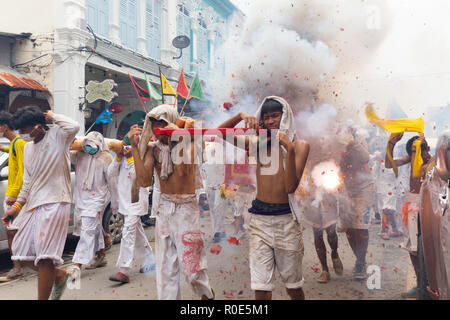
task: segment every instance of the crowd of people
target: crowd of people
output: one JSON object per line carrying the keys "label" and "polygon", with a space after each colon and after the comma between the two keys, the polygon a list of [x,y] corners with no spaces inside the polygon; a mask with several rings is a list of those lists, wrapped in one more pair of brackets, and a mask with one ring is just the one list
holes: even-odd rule
{"label": "crowd of people", "polygon": [[[226,183],[225,172],[230,163],[217,163],[213,159],[216,154],[227,154],[224,140],[216,138],[206,144],[204,163],[195,163],[197,149],[193,143],[181,151],[188,160],[180,163],[173,160],[173,148],[180,142],[163,135],[155,136],[152,131],[157,128],[178,129],[177,121],[180,117],[174,105],[161,105],[153,108],[146,116],[144,127],[133,125],[124,139],[122,148],[113,156],[100,132],[90,132],[80,142],[80,150],[70,150],[80,128],[79,124],[68,117],[48,111],[43,112],[34,107],[24,107],[12,115],[4,111],[0,112],[0,133],[12,143],[0,151],[9,152],[9,176],[2,221],[6,228],[14,267],[6,276],[12,280],[23,275],[22,267],[28,267],[38,271],[38,299],[60,299],[70,276],[69,272],[60,267],[69,224],[71,203],[75,203],[74,218],[74,233],[79,239],[73,259],[76,268],[99,268],[107,264],[105,251],[111,246],[111,239],[102,226],[102,214],[110,198],[111,210],[124,215],[124,227],[117,264],[118,272],[108,278],[113,282],[128,283],[133,260],[143,261],[140,271],[144,273],[155,270],[158,299],[181,299],[180,274],[184,275],[192,290],[202,299],[215,299],[215,293],[208,278],[206,253],[199,218],[198,189],[205,186],[212,221],[213,243],[220,243],[226,236],[224,224],[227,208],[232,207],[234,219],[234,236],[239,240],[243,234],[248,234],[251,287],[257,299],[271,299],[277,269],[291,299],[304,299],[302,265],[304,247],[301,220],[311,225],[314,233],[314,244],[322,269],[317,281],[323,283],[330,281],[323,230],[327,235],[334,273],[343,275],[343,264],[338,252],[338,232],[344,232],[355,257],[353,277],[358,280],[366,279],[366,260],[372,212],[380,212],[381,224],[380,237],[386,240],[403,235],[414,268],[417,273],[417,225],[421,176],[412,176],[412,168],[404,172],[406,178],[396,179],[391,170],[392,161],[380,153],[370,155],[366,141],[351,128],[347,128],[339,137],[345,136],[339,167],[343,181],[337,196],[322,190],[318,200],[314,181],[305,170],[310,153],[310,143],[298,138],[293,119],[293,110],[285,99],[275,96],[264,98],[254,117],[241,111],[221,124],[217,128],[233,128],[243,122],[248,129],[276,130],[277,134],[252,148],[253,140],[247,136],[234,136],[234,147],[242,148],[244,157],[255,156],[256,162],[253,182]],[[417,139],[421,140],[422,176],[433,161],[424,136],[415,136],[406,143],[406,155],[393,160],[398,167],[413,167]],[[153,186],[152,215],[156,220],[154,253],[145,233],[140,218],[149,212],[149,186]],[[403,134],[396,134],[389,139],[389,150],[392,155]],[[76,181],[72,191],[70,174],[71,164],[75,165]],[[302,179],[308,186],[304,196],[297,197]],[[418,296],[415,287],[405,297]],[[280,164],[274,171],[266,172],[275,162]],[[406,208],[402,219],[399,211],[402,206]],[[267,152],[265,158],[259,150],[264,147]]]}

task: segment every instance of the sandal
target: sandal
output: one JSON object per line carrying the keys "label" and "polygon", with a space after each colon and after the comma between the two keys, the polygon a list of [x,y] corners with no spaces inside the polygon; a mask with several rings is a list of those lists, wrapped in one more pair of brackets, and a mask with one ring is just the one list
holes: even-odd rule
{"label": "sandal", "polygon": [[117,272],[117,273],[109,277],[109,280],[112,281],[124,283],[130,283],[129,276],[121,272]]}
{"label": "sandal", "polygon": [[112,247],[111,234],[107,233],[106,233],[104,237],[104,242],[105,246],[104,250],[106,251],[110,249]]}
{"label": "sandal", "polygon": [[322,272],[316,280],[318,281],[316,282],[323,283],[328,283],[330,281],[330,277],[329,272],[325,271],[322,271]]}
{"label": "sandal", "polygon": [[332,259],[333,265],[333,266],[335,273],[340,276],[343,275],[343,266],[342,262],[339,257]]}
{"label": "sandal", "polygon": [[51,300],[60,300],[65,290],[67,281],[68,281],[69,276],[69,272],[66,272],[66,275],[64,279],[61,283],[58,283],[54,282],[53,290],[51,298]]}

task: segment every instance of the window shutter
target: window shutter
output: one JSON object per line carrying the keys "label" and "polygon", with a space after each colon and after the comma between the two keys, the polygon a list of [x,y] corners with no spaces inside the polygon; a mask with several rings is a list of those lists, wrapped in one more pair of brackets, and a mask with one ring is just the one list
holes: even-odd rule
{"label": "window shutter", "polygon": [[120,8],[119,12],[120,16],[120,37],[123,45],[128,46],[128,28],[127,17],[128,15],[127,0],[120,0]]}

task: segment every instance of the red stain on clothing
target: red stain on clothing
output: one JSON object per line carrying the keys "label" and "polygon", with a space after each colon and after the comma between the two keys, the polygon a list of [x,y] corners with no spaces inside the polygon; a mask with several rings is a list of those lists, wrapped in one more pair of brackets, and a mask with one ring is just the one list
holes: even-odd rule
{"label": "red stain on clothing", "polygon": [[201,252],[203,248],[204,242],[203,244],[202,236],[200,231],[187,231],[182,234],[181,238],[182,244],[188,248],[184,253],[182,257],[183,262],[185,266],[186,270],[189,274],[194,274],[200,271],[200,262]]}

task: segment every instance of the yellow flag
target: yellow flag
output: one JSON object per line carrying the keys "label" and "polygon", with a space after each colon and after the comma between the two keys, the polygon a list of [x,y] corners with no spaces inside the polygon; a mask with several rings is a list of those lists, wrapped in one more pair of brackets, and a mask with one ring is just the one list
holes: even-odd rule
{"label": "yellow flag", "polygon": [[[395,135],[406,131],[411,132],[417,132],[423,137],[424,123],[422,117],[415,119],[409,119],[387,120],[379,118],[371,104],[368,104],[365,110],[366,115],[369,121],[374,124],[378,126],[384,130],[391,133],[391,137],[395,136]],[[423,160],[421,154],[421,142],[418,138],[415,142],[416,148],[416,153],[415,158],[413,162],[413,177],[420,177],[421,172],[420,171],[423,164]],[[392,156],[389,151],[389,143],[387,146],[387,156],[391,163],[396,177],[398,176],[398,170],[394,160]]]}
{"label": "yellow flag", "polygon": [[391,133],[401,133],[405,131],[412,132],[417,132],[422,133],[424,130],[424,123],[422,117],[415,119],[405,119],[387,120],[379,118],[375,112],[375,111],[371,105],[368,105],[365,110],[367,118],[370,122]]}
{"label": "yellow flag", "polygon": [[162,94],[165,95],[171,95],[175,96],[176,94],[174,90],[166,78],[163,74],[164,73],[160,72],[161,82],[162,90]]}

